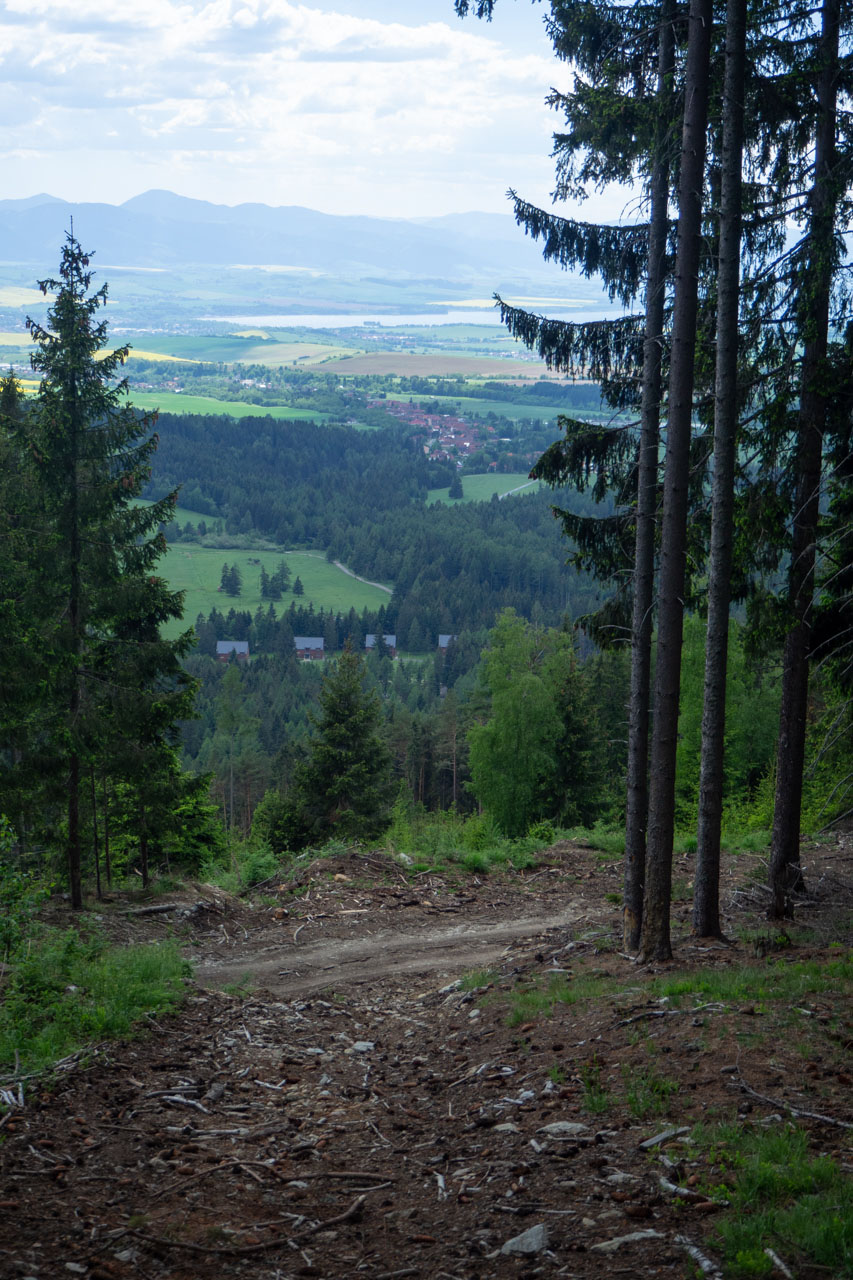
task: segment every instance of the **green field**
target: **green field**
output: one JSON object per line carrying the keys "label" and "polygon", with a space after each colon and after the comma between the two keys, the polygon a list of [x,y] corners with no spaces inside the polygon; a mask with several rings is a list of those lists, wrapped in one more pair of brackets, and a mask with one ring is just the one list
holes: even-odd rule
{"label": "green field", "polygon": [[[292,602],[342,612],[354,608],[359,612],[364,608],[376,609],[390,601],[389,592],[359,581],[326,561],[323,553],[316,551],[270,551],[203,547],[199,544],[183,542],[172,544],[159,563],[160,572],[173,589],[186,591],[183,627],[193,624],[199,613],[208,614],[215,607],[225,614],[232,608],[254,612],[260,604],[266,609],[270,602],[261,599],[259,581],[261,565],[272,575],[282,558],[286,559],[294,581],[298,575],[305,589],[303,597],[294,597],[291,591],[286,592],[280,601],[273,602],[278,615],[287,610]],[[228,596],[218,590],[224,563],[238,565],[242,578],[242,594],[237,597]],[[166,636],[175,636],[182,628],[177,623],[164,628]],[[183,512],[187,518],[198,518],[195,513]]]}
{"label": "green field", "polygon": [[142,358],[153,358],[158,354],[189,361],[235,363],[257,363],[274,366],[317,362],[362,348],[355,342],[349,344],[336,336],[325,341],[322,331],[302,330],[295,327],[291,330],[251,329],[229,334],[189,335],[144,335],[140,339],[145,348],[135,353]]}
{"label": "green field", "polygon": [[461,475],[464,497],[460,499],[448,499],[449,487],[430,490],[427,499],[428,503],[439,503],[453,505],[459,502],[490,501],[494,494],[501,496],[519,488],[526,492],[533,492],[538,486],[539,482],[530,480],[526,473],[490,473],[475,475]]}
{"label": "green field", "polygon": [[[513,421],[539,419],[545,421],[555,419],[559,414],[568,412],[565,406],[543,403],[530,403],[523,405],[505,400],[458,396],[432,396],[413,393],[396,393],[388,392],[387,399],[426,405],[435,404],[437,412],[452,410],[464,415],[485,418],[490,412]],[[585,410],[583,416],[587,416]]]}
{"label": "green field", "polygon": [[223,415],[239,419],[249,417],[270,417],[280,420],[325,421],[331,415],[320,411],[293,408],[288,406],[262,406],[239,401],[226,401],[203,396],[164,391],[146,391],[131,389],[131,401],[136,408],[150,411],[155,410],[177,414]]}

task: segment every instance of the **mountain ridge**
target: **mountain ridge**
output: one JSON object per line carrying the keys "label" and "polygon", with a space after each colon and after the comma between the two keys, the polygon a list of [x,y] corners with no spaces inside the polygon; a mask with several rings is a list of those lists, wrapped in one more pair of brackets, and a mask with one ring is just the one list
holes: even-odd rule
{"label": "mountain ridge", "polygon": [[417,220],[323,213],[303,206],[272,206],[256,203],[221,205],[154,188],[117,205],[67,201],[45,194],[14,200],[0,200],[0,229],[6,262],[39,263],[53,259],[73,217],[75,234],[104,260],[147,267],[202,266],[300,266],[333,273],[351,274],[371,271],[415,277],[452,274],[463,279],[476,277],[491,270],[538,275],[548,271],[537,246],[515,226],[512,215],[469,213]]}

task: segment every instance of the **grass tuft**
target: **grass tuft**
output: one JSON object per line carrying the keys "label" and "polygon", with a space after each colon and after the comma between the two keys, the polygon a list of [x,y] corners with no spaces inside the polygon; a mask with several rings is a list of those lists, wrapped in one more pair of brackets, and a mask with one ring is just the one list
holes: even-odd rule
{"label": "grass tuft", "polygon": [[832,1157],[810,1155],[807,1134],[793,1126],[767,1131],[746,1131],[729,1124],[711,1135],[712,1156],[725,1175],[731,1208],[718,1224],[717,1243],[724,1255],[727,1275],[734,1277],[771,1276],[775,1266],[765,1250],[772,1249],[794,1273],[809,1267],[841,1280],[853,1278],[853,1181]]}
{"label": "grass tuft", "polygon": [[18,1074],[43,1071],[62,1058],[94,1042],[127,1035],[141,1019],[173,1009],[180,1003],[189,966],[173,942],[108,949],[101,939],[83,940],[74,929],[48,931],[33,939],[25,954],[19,956],[6,977],[0,1009],[0,1069],[11,1068]]}

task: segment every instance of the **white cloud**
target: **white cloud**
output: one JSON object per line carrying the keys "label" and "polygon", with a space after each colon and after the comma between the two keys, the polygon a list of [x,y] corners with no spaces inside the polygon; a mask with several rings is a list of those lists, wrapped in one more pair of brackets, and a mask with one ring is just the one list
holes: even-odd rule
{"label": "white cloud", "polygon": [[535,200],[545,199],[552,183],[551,132],[559,123],[542,103],[553,82],[566,84],[566,69],[551,56],[547,43],[533,28],[537,12],[530,8],[531,39],[522,46],[501,38],[500,23],[457,22],[450,0],[420,0],[411,22],[399,21],[400,3],[361,0],[348,12],[345,0],[77,0],[6,0],[7,18],[0,47],[4,132],[0,146],[8,195],[27,195],[43,189],[73,199],[120,201],[152,185],[231,204],[243,199],[302,204],[337,211],[409,215],[475,208],[505,209],[504,192],[511,183]]}

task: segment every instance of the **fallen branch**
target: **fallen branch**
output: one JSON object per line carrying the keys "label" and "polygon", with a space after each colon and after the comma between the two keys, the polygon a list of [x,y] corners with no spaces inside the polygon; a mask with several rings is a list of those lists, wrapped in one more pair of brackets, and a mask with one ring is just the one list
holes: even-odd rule
{"label": "fallen branch", "polygon": [[658,1180],[662,1190],[689,1203],[711,1204],[720,1207],[729,1207],[731,1203],[727,1200],[712,1198],[691,1188],[680,1186],[660,1176]]}
{"label": "fallen branch", "polygon": [[853,1123],[822,1114],[809,1111],[796,1107],[781,1099],[775,1099],[759,1093],[753,1089],[739,1076],[737,1080],[729,1084],[729,1088],[739,1088],[757,1100],[773,1108],[779,1108],[789,1111],[792,1115],[806,1118],[853,1131]]}
{"label": "fallen branch", "polygon": [[702,1253],[700,1249],[686,1237],[678,1234],[675,1238],[676,1243],[680,1244],[698,1266],[704,1275],[711,1280],[723,1280],[723,1272],[717,1264]]}
{"label": "fallen branch", "polygon": [[179,909],[182,904],[176,903],[168,903],[146,906],[141,908],[129,909],[125,910],[125,915],[129,917],[137,917],[168,913]]}
{"label": "fallen branch", "polygon": [[785,1278],[785,1280],[795,1280],[794,1275],[778,1255],[767,1246],[764,1250],[765,1255],[769,1258],[773,1265]]}
{"label": "fallen branch", "polygon": [[682,1010],[649,1010],[629,1018],[618,1021],[615,1025],[618,1027],[626,1026],[645,1019],[651,1018],[682,1015],[681,1014],[687,1011]]}
{"label": "fallen branch", "polygon": [[358,1218],[363,1210],[366,1198],[363,1193],[357,1197],[346,1211],[340,1214],[320,1221],[289,1237],[281,1236],[268,1241],[250,1245],[216,1246],[207,1246],[191,1242],[172,1240],[167,1237],[153,1236],[131,1229],[128,1234],[145,1243],[164,1248],[176,1248],[209,1255],[251,1256],[287,1245],[291,1241],[300,1241],[328,1228]]}

